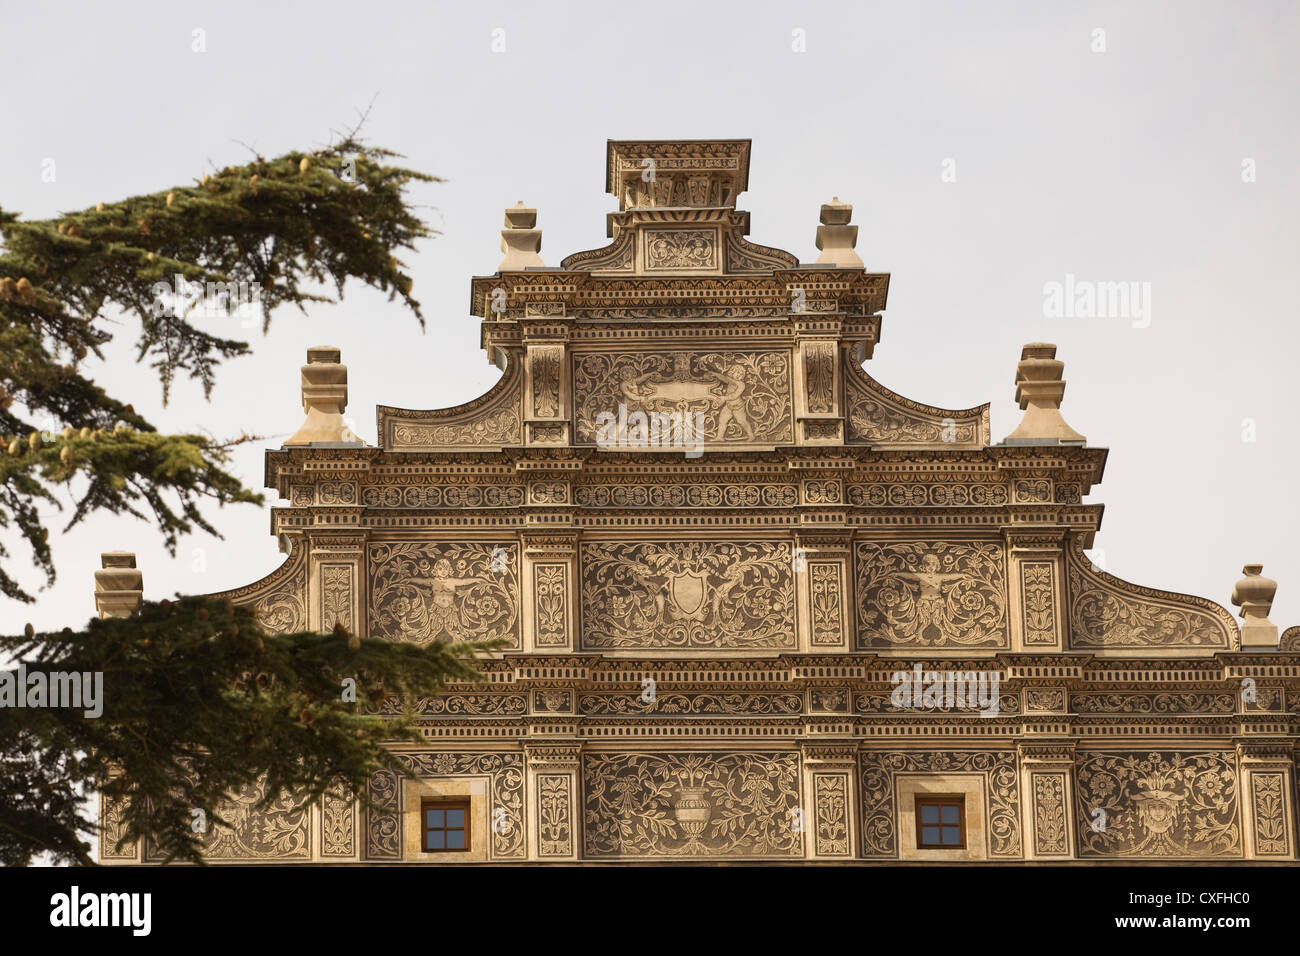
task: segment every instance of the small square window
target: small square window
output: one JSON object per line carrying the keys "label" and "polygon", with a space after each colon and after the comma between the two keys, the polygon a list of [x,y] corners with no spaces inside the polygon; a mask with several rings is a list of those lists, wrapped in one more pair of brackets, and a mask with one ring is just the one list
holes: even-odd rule
{"label": "small square window", "polygon": [[470,849],[470,833],[468,825],[470,804],[468,800],[441,801],[424,801],[421,806],[422,828],[422,851],[427,852],[462,852]]}
{"label": "small square window", "polygon": [[963,796],[941,796],[917,794],[915,798],[915,808],[917,823],[917,847],[921,849],[964,849],[966,845],[965,812],[965,800]]}

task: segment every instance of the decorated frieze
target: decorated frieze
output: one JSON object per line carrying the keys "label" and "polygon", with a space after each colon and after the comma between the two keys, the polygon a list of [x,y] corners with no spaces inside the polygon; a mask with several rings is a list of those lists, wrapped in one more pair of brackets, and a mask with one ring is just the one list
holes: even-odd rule
{"label": "decorated frieze", "polygon": [[790,693],[756,694],[731,692],[696,693],[660,692],[653,694],[636,689],[624,693],[582,694],[579,700],[580,711],[587,716],[673,716],[744,714],[758,716],[794,716],[803,713],[804,703],[801,695]]}

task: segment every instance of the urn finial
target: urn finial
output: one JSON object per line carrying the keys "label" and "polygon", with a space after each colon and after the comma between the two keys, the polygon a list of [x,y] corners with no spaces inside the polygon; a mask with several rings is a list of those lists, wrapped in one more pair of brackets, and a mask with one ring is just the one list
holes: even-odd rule
{"label": "urn finial", "polygon": [[332,346],[318,346],[307,349],[307,363],[301,367],[301,383],[302,405],[307,414],[306,420],[294,435],[284,442],[284,446],[298,446],[316,443],[345,443],[364,444],[344,422],[343,416],[348,400],[347,366],[341,364],[341,350]]}
{"label": "urn finial", "polygon": [[1262,576],[1262,564],[1248,564],[1243,567],[1244,576],[1234,587],[1231,600],[1233,605],[1241,608],[1240,616],[1243,620],[1241,631],[1241,643],[1243,648],[1274,648],[1278,646],[1279,634],[1277,626],[1269,621],[1268,616],[1277,588],[1277,582]]}

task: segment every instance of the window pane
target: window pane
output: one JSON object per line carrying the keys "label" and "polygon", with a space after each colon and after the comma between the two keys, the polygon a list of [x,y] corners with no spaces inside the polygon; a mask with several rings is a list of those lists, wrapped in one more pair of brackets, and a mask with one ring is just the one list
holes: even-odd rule
{"label": "window pane", "polygon": [[438,850],[445,848],[444,839],[444,832],[435,830],[427,832],[427,845],[429,849]]}
{"label": "window pane", "polygon": [[960,830],[955,827],[943,827],[943,845],[960,846],[961,842],[960,837]]}
{"label": "window pane", "polygon": [[444,827],[444,811],[440,809],[428,809],[426,816],[426,826],[431,827]]}
{"label": "window pane", "polygon": [[464,809],[449,809],[446,813],[447,827],[464,827]]}
{"label": "window pane", "polygon": [[937,844],[940,842],[939,835],[939,827],[934,827],[926,826],[922,828],[922,842],[926,844]]}
{"label": "window pane", "polygon": [[465,849],[465,834],[463,830],[453,830],[447,832],[447,849]]}
{"label": "window pane", "polygon": [[942,808],[942,822],[945,824],[958,824],[959,820],[959,808],[955,805],[944,805]]}
{"label": "window pane", "polygon": [[939,822],[939,808],[932,804],[921,804],[921,821],[925,824],[933,824]]}

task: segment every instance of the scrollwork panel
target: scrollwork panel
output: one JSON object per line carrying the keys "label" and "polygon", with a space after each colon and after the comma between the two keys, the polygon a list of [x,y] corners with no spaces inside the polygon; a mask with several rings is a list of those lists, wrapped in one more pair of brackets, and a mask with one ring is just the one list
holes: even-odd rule
{"label": "scrollwork panel", "polygon": [[865,648],[921,647],[1008,648],[1004,554],[999,543],[933,542],[859,543],[856,553],[857,574],[858,646]]}
{"label": "scrollwork panel", "polygon": [[1080,858],[1206,858],[1241,857],[1242,846],[1236,766],[1231,753],[1160,752],[1092,753],[1081,755],[1076,768],[1076,812]]}
{"label": "scrollwork panel", "polygon": [[377,636],[424,645],[434,642],[473,641],[505,638],[512,649],[520,647],[518,601],[518,544],[444,543],[372,543],[369,554],[371,626]]}

